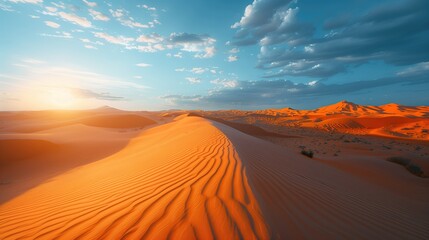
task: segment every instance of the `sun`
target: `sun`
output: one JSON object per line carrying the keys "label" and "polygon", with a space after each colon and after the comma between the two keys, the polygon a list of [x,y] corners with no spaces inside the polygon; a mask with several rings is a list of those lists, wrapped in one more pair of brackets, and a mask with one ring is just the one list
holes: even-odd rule
{"label": "sun", "polygon": [[74,95],[72,94],[70,90],[64,89],[54,89],[49,92],[49,100],[53,107],[57,108],[66,109],[71,108],[75,105],[76,99]]}

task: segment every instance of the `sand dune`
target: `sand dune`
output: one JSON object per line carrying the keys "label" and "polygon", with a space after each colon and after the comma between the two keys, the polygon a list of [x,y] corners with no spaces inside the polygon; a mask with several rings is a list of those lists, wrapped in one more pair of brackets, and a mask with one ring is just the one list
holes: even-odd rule
{"label": "sand dune", "polygon": [[120,238],[133,239],[145,238],[150,239],[224,239],[224,235],[232,239],[268,239],[268,230],[248,181],[245,168],[231,143],[224,134],[206,120],[194,117],[190,117],[175,122],[151,129],[132,141],[126,148],[112,156],[59,176],[31,190],[0,206],[0,239],[35,238],[51,239],[60,236],[65,239],[81,238],[86,239],[116,239]]}
{"label": "sand dune", "polygon": [[[0,184],[0,203],[8,200],[52,177],[74,168],[108,156],[122,149],[132,137],[136,136],[142,128],[153,123],[153,121],[138,115],[126,113],[116,110],[117,116],[109,109],[103,109],[102,115],[99,110],[88,111],[86,115],[79,111],[55,112],[45,112],[49,117],[44,116],[38,112],[0,113],[0,118],[2,122],[2,127],[0,137]],[[82,124],[83,120],[89,120],[87,124]]]}
{"label": "sand dune", "polygon": [[[371,157],[364,154],[359,145],[345,150],[344,157],[335,159],[316,156],[312,159],[303,156],[291,142],[310,144],[314,141],[310,138],[284,138],[282,134],[269,135],[263,130],[262,137],[277,138],[288,143],[282,146],[248,135],[260,136],[261,128],[252,128],[244,124],[226,124],[194,116],[172,114],[164,117],[171,122],[144,130],[104,128],[105,119],[116,119],[107,108],[106,118],[97,120],[94,127],[78,123],[31,133],[2,133],[3,146],[37,143],[40,149],[14,158],[20,161],[9,161],[1,174],[11,178],[18,173],[14,181],[0,186],[0,191],[10,194],[9,190],[20,189],[22,183],[34,182],[31,187],[22,188],[0,206],[0,239],[260,239],[429,239],[429,179],[412,175],[402,166],[379,158],[375,152]],[[333,128],[362,128],[367,122],[332,119],[319,121],[331,123]],[[415,164],[428,163],[422,157]],[[13,147],[7,150],[13,156]],[[32,178],[24,180],[26,173]]]}
{"label": "sand dune", "polygon": [[342,101],[337,103],[312,110],[297,110],[289,108],[277,109],[271,109],[251,111],[228,110],[216,111],[199,111],[198,114],[202,116],[214,118],[220,118],[231,122],[244,123],[260,126],[271,126],[273,129],[279,126],[288,127],[309,128],[346,133],[365,135],[372,135],[395,138],[400,138],[424,140],[429,140],[429,106],[418,106],[414,107],[395,104],[390,104],[379,106],[365,106],[346,101]]}
{"label": "sand dune", "polygon": [[[266,220],[272,231],[272,237],[282,239],[427,239],[429,235],[429,209],[427,205],[429,198],[429,182],[425,179],[420,179],[404,172],[386,162],[378,161],[378,166],[372,165],[375,171],[380,172],[393,170],[395,177],[389,180],[390,188],[381,188],[379,184],[375,183],[377,177],[361,174],[359,177],[307,158],[292,149],[286,152],[284,148],[238,132],[224,125],[216,124],[227,135],[236,148],[239,155],[242,159]],[[401,187],[409,187],[405,194]],[[363,170],[366,163],[361,162]]]}

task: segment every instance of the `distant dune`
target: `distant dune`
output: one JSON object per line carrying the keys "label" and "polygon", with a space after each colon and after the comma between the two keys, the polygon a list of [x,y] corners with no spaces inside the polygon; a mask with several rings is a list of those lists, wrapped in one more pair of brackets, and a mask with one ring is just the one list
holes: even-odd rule
{"label": "distant dune", "polygon": [[[317,110],[274,109],[257,111],[211,111],[127,112],[106,107],[88,111],[62,111],[0,113],[1,126],[0,137],[0,239],[277,239],[429,239],[429,144],[423,135],[408,135],[404,129],[425,129],[426,116],[421,107],[413,113],[405,107],[388,105],[389,113],[382,113],[381,107],[369,107],[364,112],[359,105],[342,102],[336,106]],[[312,159],[300,153],[303,149],[315,151]]]}
{"label": "distant dune", "polygon": [[342,101],[335,104],[323,107],[313,110],[296,110],[291,108],[250,111],[240,111],[236,110],[222,111],[202,111],[198,113],[203,116],[220,118],[228,121],[260,125],[315,128],[321,130],[364,135],[374,135],[387,137],[413,139],[429,140],[429,106],[412,107],[395,104],[390,104],[379,106],[364,106],[345,101]]}

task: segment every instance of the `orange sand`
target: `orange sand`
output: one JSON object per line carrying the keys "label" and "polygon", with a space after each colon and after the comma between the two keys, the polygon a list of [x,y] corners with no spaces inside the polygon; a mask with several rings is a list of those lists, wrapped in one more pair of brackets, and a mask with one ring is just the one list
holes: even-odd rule
{"label": "orange sand", "polygon": [[[359,139],[355,142],[342,142],[350,136],[335,139],[333,133],[310,131],[307,137],[305,128],[296,128],[292,138],[285,135],[279,122],[284,121],[282,114],[302,114],[288,117],[302,120],[299,124],[328,122],[333,129],[359,129],[380,131],[387,126],[374,120],[375,115],[355,116],[356,106],[339,106],[341,111],[349,112],[334,115],[288,109],[276,112],[272,110],[250,114],[271,123],[261,128],[242,124],[249,120],[250,112],[234,112],[234,117],[243,120],[240,124],[214,121],[194,116],[187,116],[184,111],[173,113],[124,112],[106,108],[85,112],[49,113],[0,113],[0,118],[5,119],[0,136],[1,166],[0,175],[0,215],[0,239],[277,239],[429,239],[429,178],[420,178],[409,173],[402,166],[383,160],[386,154],[415,151],[420,153],[413,161],[427,173],[429,164],[424,150],[415,150],[417,145],[381,139]],[[312,160],[300,154],[297,145],[311,146],[330,153],[329,157],[318,151]],[[414,124],[405,118],[386,114],[384,121],[391,117],[395,123],[407,125]],[[225,119],[231,117],[231,111],[222,111],[210,116]],[[342,150],[337,157],[333,157],[331,150],[338,147]],[[371,114],[383,107],[370,107],[366,112]],[[388,105],[389,112],[401,108],[395,105]],[[267,138],[270,142],[250,135]],[[369,147],[378,149],[369,152]],[[421,115],[419,121],[426,121]],[[385,145],[390,148],[380,150]]]}

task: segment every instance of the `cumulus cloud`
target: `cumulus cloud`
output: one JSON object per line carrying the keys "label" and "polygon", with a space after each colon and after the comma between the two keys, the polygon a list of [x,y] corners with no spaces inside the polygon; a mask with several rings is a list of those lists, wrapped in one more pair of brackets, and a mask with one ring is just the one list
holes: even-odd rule
{"label": "cumulus cloud", "polygon": [[273,106],[285,107],[292,102],[304,102],[310,99],[323,99],[331,97],[335,97],[341,94],[349,96],[353,93],[357,93],[380,87],[385,87],[396,85],[404,86],[418,84],[427,84],[422,86],[428,87],[427,77],[429,73],[429,68],[427,64],[418,64],[403,72],[399,73],[395,76],[380,78],[373,80],[367,80],[338,84],[328,84],[318,81],[311,81],[307,83],[296,83],[289,80],[272,80],[250,81],[240,81],[216,79],[211,83],[223,86],[222,88],[214,89],[204,96],[198,96],[198,101],[190,100],[196,98],[196,96],[188,96],[174,95],[164,96],[164,99],[168,99],[168,102],[183,106],[194,108],[209,106],[217,108],[221,107],[234,108],[238,106],[245,108]]}
{"label": "cumulus cloud", "polygon": [[164,38],[158,34],[154,33],[147,35],[140,35],[136,40],[137,42],[146,43],[154,44],[163,42],[164,40]]}
{"label": "cumulus cloud", "polygon": [[230,54],[235,54],[239,53],[239,49],[237,48],[233,48],[230,50],[229,51]]}
{"label": "cumulus cloud", "polygon": [[189,83],[194,84],[201,83],[201,79],[200,78],[192,77],[186,77],[186,79]]}
{"label": "cumulus cloud", "polygon": [[230,57],[229,55],[227,61],[230,62],[234,62],[238,60],[238,57],[234,55],[230,55]]}
{"label": "cumulus cloud", "polygon": [[63,19],[77,25],[79,25],[86,28],[92,27],[92,23],[84,17],[81,17],[76,15],[72,13],[59,12],[58,15],[59,16]]}
{"label": "cumulus cloud", "polygon": [[96,7],[97,5],[97,3],[96,2],[92,2],[85,0],[82,1],[89,7]]}
{"label": "cumulus cloud", "polygon": [[127,37],[121,36],[112,36],[106,33],[100,32],[95,32],[94,35],[95,37],[103,39],[108,42],[115,44],[127,46],[130,42],[134,41],[134,38]]}
{"label": "cumulus cloud", "polygon": [[109,17],[100,12],[96,11],[92,9],[87,10],[89,11],[91,16],[94,20],[105,21],[109,21],[110,19]]}
{"label": "cumulus cloud", "polygon": [[45,21],[45,24],[50,27],[53,28],[59,28],[60,26],[60,24],[50,21]]}
{"label": "cumulus cloud", "polygon": [[146,68],[147,67],[151,67],[152,65],[151,64],[143,63],[139,63],[137,64],[136,65],[136,66]]}
{"label": "cumulus cloud", "polygon": [[112,10],[114,9],[109,9],[109,11],[111,14],[121,25],[132,28],[149,28],[154,26],[154,24],[143,24],[137,21],[135,21],[133,17],[128,16],[129,14],[129,12],[124,9],[120,9]]}
{"label": "cumulus cloud", "polygon": [[214,44],[216,43],[216,39],[212,38],[207,35],[203,35],[186,33],[172,33],[169,37],[169,42],[174,45],[180,47],[182,51],[193,52],[197,52],[193,57],[200,58],[210,58],[214,56],[216,51]]}
{"label": "cumulus cloud", "polygon": [[43,3],[43,0],[7,0],[8,2],[17,3],[27,3],[34,4]]}
{"label": "cumulus cloud", "polygon": [[216,79],[209,82],[216,85],[219,85],[223,87],[224,88],[234,88],[238,86],[239,84],[240,83],[236,80],[224,79]]}
{"label": "cumulus cloud", "polygon": [[233,28],[237,30],[233,45],[260,45],[260,52],[258,59],[258,68],[269,69],[268,77],[291,76],[329,77],[353,67],[372,61],[380,61],[397,66],[414,64],[429,61],[429,54],[421,49],[429,49],[429,19],[425,10],[429,8],[429,2],[424,0],[397,1],[378,6],[359,16],[353,17],[341,15],[327,20],[324,25],[324,29],[320,29],[321,36],[314,35],[315,27],[298,19],[299,8],[294,1],[272,0],[255,0],[251,5],[247,6],[244,14],[240,21],[234,24]]}
{"label": "cumulus cloud", "polygon": [[97,50],[97,46],[96,48],[95,46],[86,44],[86,45],[83,46],[88,49],[92,49]]}

